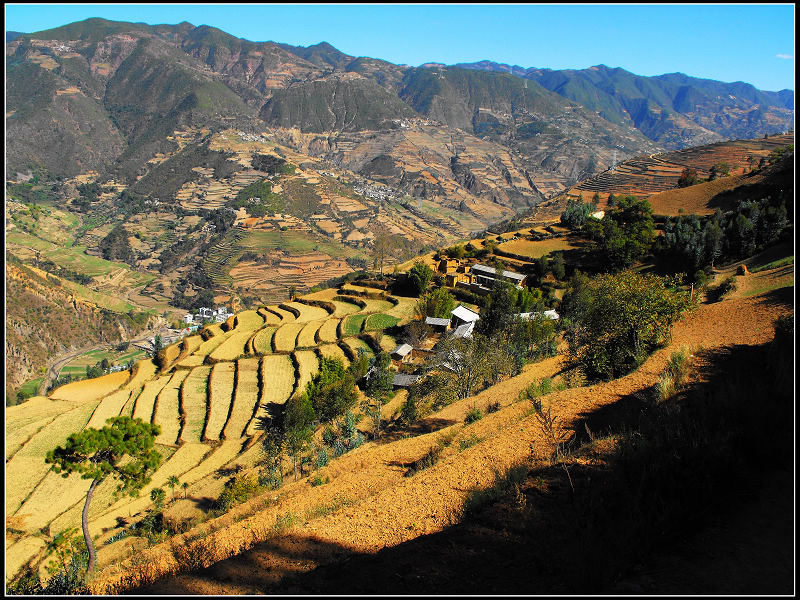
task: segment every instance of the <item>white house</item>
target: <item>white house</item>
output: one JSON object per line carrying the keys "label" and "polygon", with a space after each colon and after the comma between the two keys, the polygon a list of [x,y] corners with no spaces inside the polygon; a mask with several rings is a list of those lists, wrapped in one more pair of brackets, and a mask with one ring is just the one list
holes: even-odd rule
{"label": "white house", "polygon": [[519,313],[518,317],[522,320],[531,320],[536,318],[540,315],[547,319],[554,320],[558,320],[560,317],[558,313],[554,310],[547,310],[543,312],[535,312]]}
{"label": "white house", "polygon": [[451,327],[456,328],[460,325],[467,323],[473,323],[480,319],[479,314],[462,305],[460,305],[451,311]]}

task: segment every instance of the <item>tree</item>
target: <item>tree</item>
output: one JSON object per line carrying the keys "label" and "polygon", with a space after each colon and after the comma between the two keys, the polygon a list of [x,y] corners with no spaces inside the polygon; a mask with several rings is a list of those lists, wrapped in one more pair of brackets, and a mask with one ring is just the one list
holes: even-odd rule
{"label": "tree", "polygon": [[375,237],[373,243],[373,253],[376,261],[380,266],[380,273],[383,274],[383,266],[385,258],[398,248],[402,242],[402,237],[392,234],[384,227],[379,227],[375,232]]}
{"label": "tree", "polygon": [[82,479],[91,480],[82,514],[82,529],[85,542],[89,552],[89,561],[87,572],[92,573],[96,560],[96,553],[88,526],[89,507],[96,487],[109,476],[118,480],[115,495],[128,494],[133,497],[150,481],[150,475],[160,465],[161,455],[154,448],[155,438],[160,432],[160,427],[131,417],[121,416],[110,418],[102,429],[88,428],[78,433],[71,434],[64,445],[48,451],[45,462],[52,465],[52,469],[66,478],[72,473],[79,473]]}
{"label": "tree", "polygon": [[468,398],[473,392],[486,378],[488,371],[487,359],[489,354],[489,345],[486,337],[476,333],[472,338],[449,338],[440,343],[438,352],[433,361],[433,366],[448,374],[445,381],[445,385],[437,385],[437,392],[448,391],[444,388],[450,388],[458,399]]}
{"label": "tree", "polygon": [[618,197],[616,208],[607,212],[600,223],[600,229],[595,233],[598,238],[598,247],[601,257],[606,266],[615,269],[627,268],[649,251],[653,240],[655,230],[651,206],[647,200],[640,200],[633,196]]}
{"label": "tree", "polygon": [[386,352],[380,352],[373,360],[369,376],[366,382],[365,389],[368,398],[364,405],[365,411],[373,423],[373,436],[375,440],[380,436],[381,424],[381,413],[383,405],[390,395],[393,388],[393,374],[389,368],[392,360]]}
{"label": "tree", "polygon": [[723,162],[718,162],[711,167],[709,171],[709,181],[715,180],[718,176],[725,176],[729,175],[730,169],[730,164]]}
{"label": "tree", "polygon": [[700,181],[696,169],[685,167],[682,172],[677,183],[677,188],[683,188],[688,187],[694,185]]}
{"label": "tree", "polygon": [[591,279],[579,274],[572,281],[561,307],[570,355],[574,362],[582,366],[586,375],[592,378],[608,379],[625,374],[643,362],[648,354],[670,337],[673,323],[691,304],[688,292],[676,291],[677,281],[671,278],[662,278],[651,274],[643,275],[628,270],[617,274],[604,274]]}
{"label": "tree", "polygon": [[409,270],[408,277],[415,294],[418,296],[424,293],[433,277],[434,273],[431,267],[421,262],[416,262],[413,267]]}
{"label": "tree", "polygon": [[158,352],[164,347],[161,335],[157,333],[154,338],[153,345],[153,356],[155,357]]}
{"label": "tree", "polygon": [[154,503],[156,511],[160,510],[164,507],[166,496],[166,492],[161,488],[154,488],[150,494],[151,501]]}
{"label": "tree", "polygon": [[426,317],[449,318],[452,311],[455,307],[456,301],[454,296],[445,287],[440,287],[422,296],[417,302],[415,311],[418,316],[423,319]]}
{"label": "tree", "polygon": [[357,403],[357,395],[354,375],[346,369],[340,360],[333,358],[323,357],[320,362],[319,370],[307,385],[304,395],[309,401],[317,418],[321,421],[330,421],[343,414]]}
{"label": "tree", "polygon": [[565,265],[564,256],[562,252],[557,252],[552,254],[550,264],[550,268],[553,275],[557,280],[563,280],[565,276]]}
{"label": "tree", "polygon": [[175,496],[175,488],[181,483],[176,475],[172,475],[168,477],[166,484],[171,488],[172,495],[173,500]]}
{"label": "tree", "polygon": [[307,394],[291,397],[286,403],[284,415],[284,442],[288,453],[292,459],[293,463],[295,482],[299,477],[300,456],[308,447],[313,436],[313,423],[316,418],[313,406]]}
{"label": "tree", "polygon": [[485,298],[480,318],[477,322],[475,330],[486,336],[491,336],[505,327],[510,323],[516,313],[516,291],[512,285],[506,281],[497,279],[489,293]]}

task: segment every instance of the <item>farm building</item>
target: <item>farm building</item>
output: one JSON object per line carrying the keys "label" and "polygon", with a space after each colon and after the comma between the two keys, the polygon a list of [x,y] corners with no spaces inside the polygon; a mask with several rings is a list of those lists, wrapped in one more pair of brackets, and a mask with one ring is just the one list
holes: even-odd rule
{"label": "farm building", "polygon": [[394,349],[390,354],[391,358],[400,362],[409,362],[413,357],[413,347],[408,344],[401,344]]}
{"label": "farm building", "polygon": [[479,319],[479,314],[462,305],[460,305],[454,309],[451,314],[451,327],[456,328],[460,325],[468,323],[473,323]]}
{"label": "farm building", "polygon": [[490,288],[494,285],[495,281],[499,278],[503,280],[508,281],[518,287],[520,287],[525,283],[526,275],[507,270],[503,270],[498,276],[497,270],[495,268],[480,264],[476,264],[471,267],[470,271],[471,283],[476,284],[483,287]]}
{"label": "farm building", "polygon": [[395,374],[393,377],[393,388],[407,388],[418,380],[420,379],[421,375],[407,374]]}
{"label": "farm building", "polygon": [[452,337],[457,339],[464,338],[468,339],[472,337],[472,333],[475,325],[474,321],[470,323],[465,323],[456,327],[452,334]]}
{"label": "farm building", "polygon": [[448,329],[450,325],[450,320],[446,318],[425,317],[425,324],[431,327],[435,332],[440,333],[444,333]]}

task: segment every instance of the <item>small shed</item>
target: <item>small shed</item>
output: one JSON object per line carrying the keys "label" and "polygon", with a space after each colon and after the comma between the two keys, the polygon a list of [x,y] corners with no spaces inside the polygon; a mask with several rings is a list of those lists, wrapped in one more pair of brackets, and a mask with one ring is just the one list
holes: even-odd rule
{"label": "small shed", "polygon": [[420,379],[421,375],[409,374],[402,374],[398,373],[393,376],[393,388],[407,388]]}
{"label": "small shed", "polygon": [[413,357],[413,347],[409,344],[401,344],[394,349],[390,354],[391,358],[398,361],[402,362],[406,362],[410,361]]}
{"label": "small shed", "polygon": [[467,323],[473,323],[479,319],[479,314],[462,305],[460,305],[454,309],[451,314],[451,327],[456,328],[460,325]]}
{"label": "small shed", "polygon": [[425,324],[431,327],[435,332],[442,333],[448,329],[450,325],[450,320],[447,318],[425,317]]}
{"label": "small shed", "polygon": [[459,326],[454,330],[452,334],[453,338],[466,338],[468,339],[472,337],[472,333],[474,328],[475,322],[470,323],[465,323]]}

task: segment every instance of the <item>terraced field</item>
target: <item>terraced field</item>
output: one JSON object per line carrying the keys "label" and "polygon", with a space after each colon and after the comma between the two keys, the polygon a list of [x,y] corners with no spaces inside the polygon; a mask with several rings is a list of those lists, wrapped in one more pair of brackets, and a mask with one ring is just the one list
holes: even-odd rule
{"label": "terraced field", "polygon": [[65,442],[68,435],[87,427],[102,428],[110,417],[124,414],[162,427],[155,443],[164,460],[150,482],[137,498],[114,499],[115,484],[110,480],[102,482],[95,491],[89,516],[90,528],[97,536],[100,558],[113,551],[104,541],[118,530],[117,518],[131,519],[151,509],[150,490],[163,486],[172,474],[198,491],[218,477],[217,471],[237,463],[259,461],[260,446],[252,443],[278,408],[294,394],[301,393],[318,370],[320,357],[337,357],[346,364],[360,352],[374,354],[367,343],[357,337],[365,324],[372,334],[408,318],[414,306],[410,300],[378,296],[338,296],[339,290],[326,290],[294,301],[243,311],[225,323],[207,326],[202,333],[167,347],[165,354],[172,363],[160,368],[152,359],[139,360],[131,370],[64,385],[45,397],[37,397],[7,410],[6,497],[8,524],[14,531],[6,540],[8,578],[29,561],[44,557],[49,540],[67,527],[80,527],[81,510],[89,482],[73,475],[65,479],[50,471],[44,460],[46,452]]}

